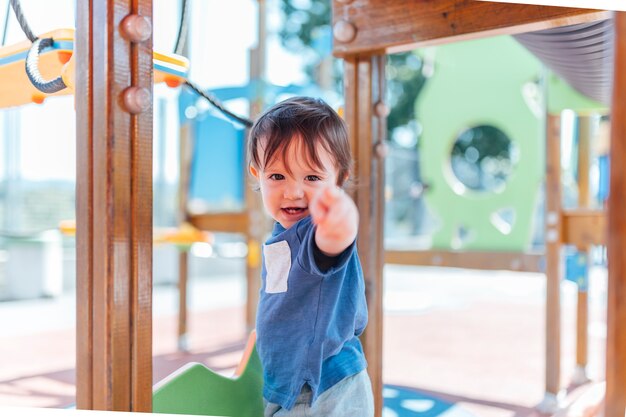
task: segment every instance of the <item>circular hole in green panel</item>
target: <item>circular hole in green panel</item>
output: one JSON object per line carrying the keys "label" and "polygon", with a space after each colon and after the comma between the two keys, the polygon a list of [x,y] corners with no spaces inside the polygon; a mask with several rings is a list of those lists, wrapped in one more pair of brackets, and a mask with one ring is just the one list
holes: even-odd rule
{"label": "circular hole in green panel", "polygon": [[451,167],[456,179],[468,189],[480,192],[499,192],[503,190],[510,175],[517,161],[517,150],[511,139],[501,130],[491,125],[481,125],[464,130],[457,138],[452,148],[451,155]]}

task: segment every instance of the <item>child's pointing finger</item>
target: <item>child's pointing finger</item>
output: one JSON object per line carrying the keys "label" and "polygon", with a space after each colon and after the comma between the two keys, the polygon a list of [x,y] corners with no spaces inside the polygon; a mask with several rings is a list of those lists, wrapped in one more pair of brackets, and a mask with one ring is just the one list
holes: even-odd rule
{"label": "child's pointing finger", "polygon": [[316,194],[312,200],[309,205],[309,210],[314,223],[317,224],[321,223],[325,218],[328,211],[328,207],[324,203],[322,200],[322,195],[325,192],[321,192]]}
{"label": "child's pointing finger", "polygon": [[313,199],[309,207],[314,223],[319,224],[325,221],[327,215],[331,209],[336,203],[338,198],[340,197],[341,191],[335,187],[327,187],[317,193]]}
{"label": "child's pointing finger", "polygon": [[336,187],[328,187],[323,190],[320,194],[320,201],[324,206],[329,207],[335,204],[335,203],[341,196],[342,190]]}

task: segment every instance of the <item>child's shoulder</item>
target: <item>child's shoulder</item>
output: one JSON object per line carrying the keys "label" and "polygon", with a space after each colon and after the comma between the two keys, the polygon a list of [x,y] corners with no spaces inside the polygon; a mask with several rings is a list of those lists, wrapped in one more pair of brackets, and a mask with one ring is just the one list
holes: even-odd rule
{"label": "child's shoulder", "polygon": [[311,234],[315,226],[310,215],[300,220],[292,226],[293,231],[298,237],[302,242],[306,238],[308,234]]}
{"label": "child's shoulder", "polygon": [[289,240],[295,237],[301,241],[306,237],[307,233],[310,233],[314,227],[314,225],[310,216],[307,216],[297,222],[287,229],[284,228],[280,223],[276,222],[273,229],[271,236],[266,243],[271,243],[276,242],[282,240]]}

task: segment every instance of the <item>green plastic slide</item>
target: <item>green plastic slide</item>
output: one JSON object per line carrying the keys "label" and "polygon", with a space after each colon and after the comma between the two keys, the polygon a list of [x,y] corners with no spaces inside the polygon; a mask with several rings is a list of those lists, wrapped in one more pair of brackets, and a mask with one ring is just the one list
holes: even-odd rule
{"label": "green plastic slide", "polygon": [[263,399],[262,395],[263,381],[262,366],[253,343],[249,355],[244,355],[245,367],[238,376],[231,378],[217,374],[201,363],[190,363],[177,370],[156,385],[153,394],[153,413],[183,414],[194,415],[244,417],[263,417]]}

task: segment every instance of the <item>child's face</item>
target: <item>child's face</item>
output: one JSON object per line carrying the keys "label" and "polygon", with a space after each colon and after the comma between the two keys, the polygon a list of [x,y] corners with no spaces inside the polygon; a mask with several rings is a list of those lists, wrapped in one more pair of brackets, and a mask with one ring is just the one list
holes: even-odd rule
{"label": "child's face", "polygon": [[[284,227],[289,228],[301,219],[309,215],[308,205],[318,191],[329,186],[334,186],[338,183],[337,172],[332,155],[327,152],[321,145],[317,145],[317,154],[323,166],[319,167],[311,167],[305,156],[306,150],[300,140],[296,139],[289,144],[285,156],[292,174],[287,171],[281,150],[276,153],[273,160],[265,167],[260,168],[250,167],[251,173],[259,182],[264,207],[270,216]],[[259,149],[259,160],[264,161],[263,145]]]}

